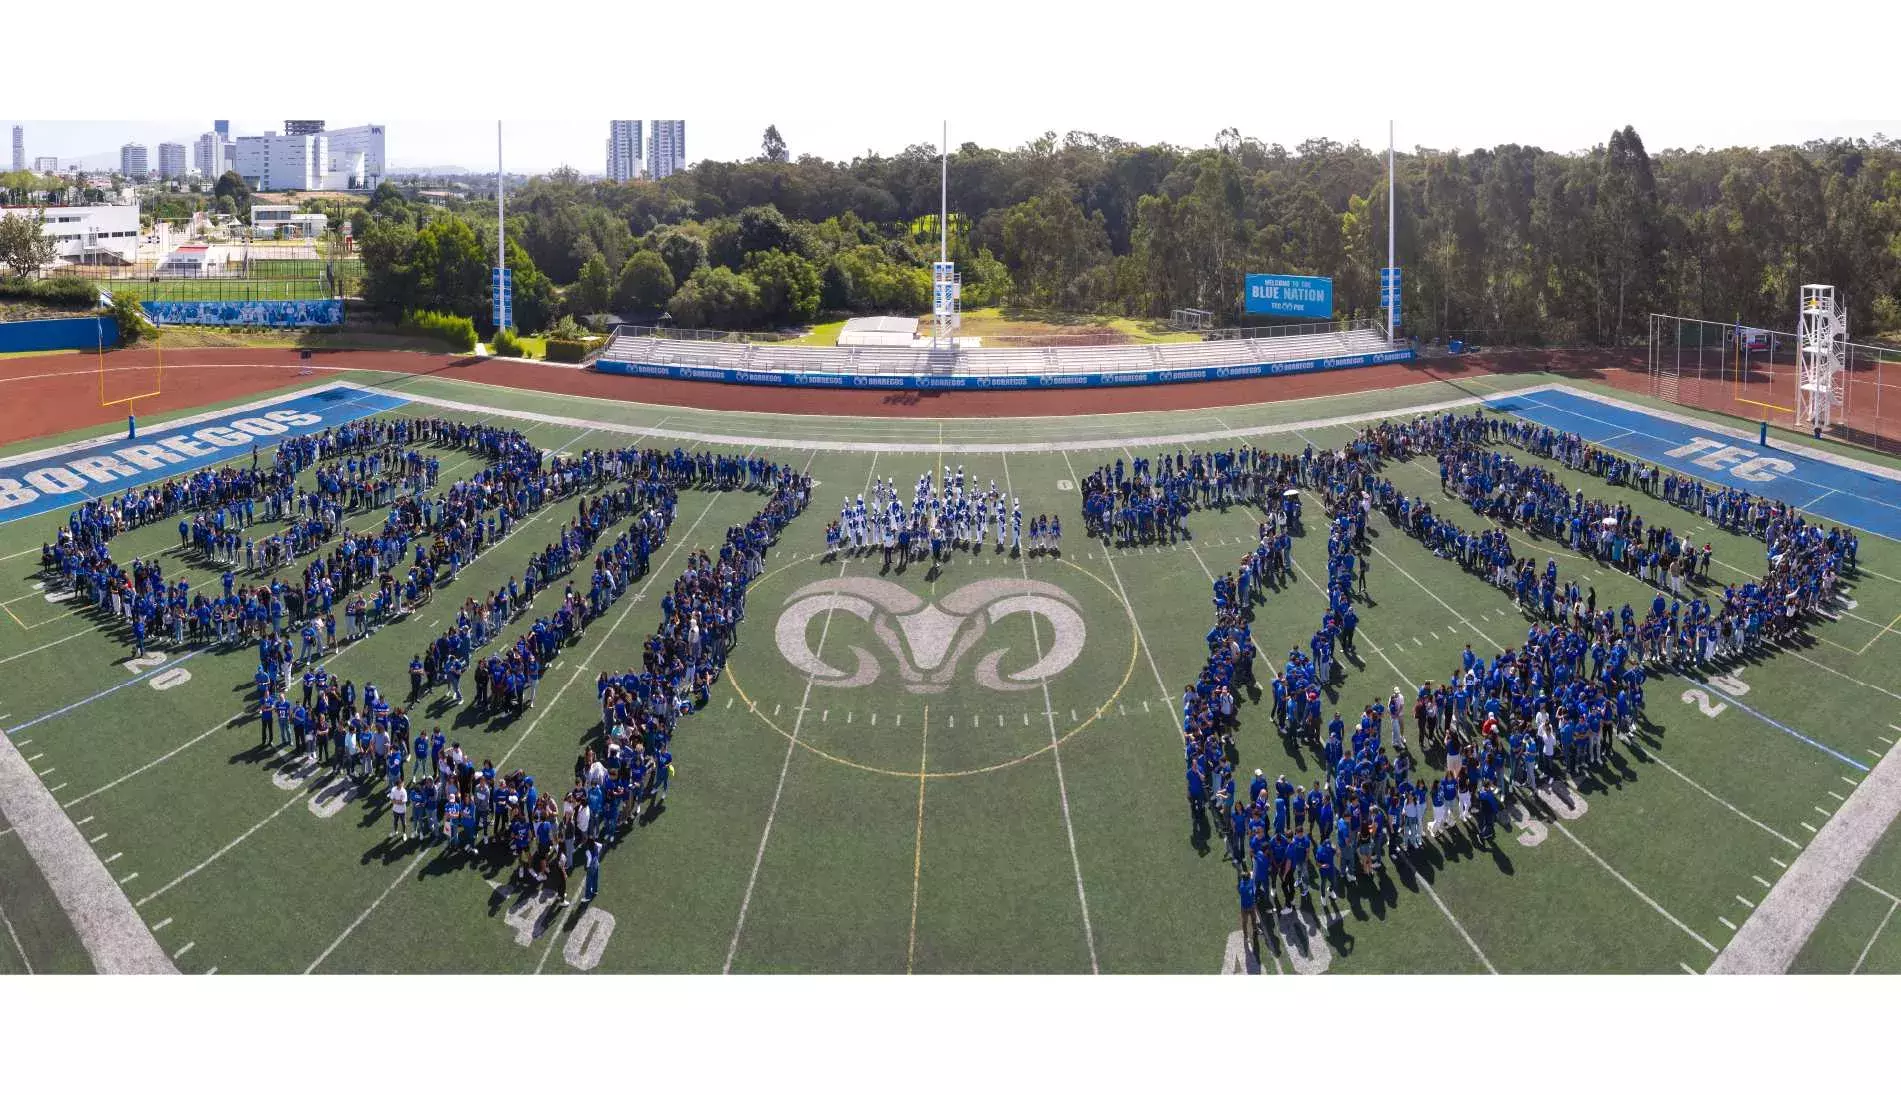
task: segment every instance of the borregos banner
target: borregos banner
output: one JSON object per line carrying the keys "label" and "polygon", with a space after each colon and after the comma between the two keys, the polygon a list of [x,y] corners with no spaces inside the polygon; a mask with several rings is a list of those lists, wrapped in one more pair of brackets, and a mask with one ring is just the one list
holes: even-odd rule
{"label": "borregos banner", "polygon": [[1304,319],[1329,319],[1333,313],[1333,289],[1331,278],[1278,274],[1247,274],[1245,281],[1243,311],[1251,315],[1267,315]]}

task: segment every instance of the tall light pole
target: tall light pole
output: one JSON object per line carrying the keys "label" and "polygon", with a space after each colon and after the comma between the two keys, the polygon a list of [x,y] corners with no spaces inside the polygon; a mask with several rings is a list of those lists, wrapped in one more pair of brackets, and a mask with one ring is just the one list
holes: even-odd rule
{"label": "tall light pole", "polygon": [[[498,155],[497,192],[498,244],[497,267],[500,283],[497,287],[498,293],[506,294],[507,286],[505,239],[505,178],[503,170],[502,124],[499,119],[497,125],[497,149]],[[498,315],[500,302],[506,299],[505,295],[498,299]],[[503,319],[510,318],[504,314]]]}
{"label": "tall light pole", "polygon": [[947,262],[947,235],[948,213],[947,191],[948,167],[948,123],[946,118],[943,122],[943,133],[940,150],[940,262]]}
{"label": "tall light pole", "polygon": [[1388,204],[1389,208],[1388,267],[1394,282],[1387,292],[1388,336],[1390,343],[1395,336],[1398,288],[1395,248],[1396,201],[1394,139],[1394,123],[1389,119],[1389,153],[1388,157],[1389,181]]}

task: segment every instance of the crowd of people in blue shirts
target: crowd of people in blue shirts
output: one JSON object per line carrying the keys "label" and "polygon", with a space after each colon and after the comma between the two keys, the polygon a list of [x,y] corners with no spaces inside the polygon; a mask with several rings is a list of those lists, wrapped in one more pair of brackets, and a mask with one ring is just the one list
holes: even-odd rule
{"label": "crowd of people in blue shirts", "polygon": [[[1211,815],[1235,866],[1243,927],[1251,941],[1262,928],[1261,911],[1289,911],[1316,887],[1330,904],[1352,883],[1436,837],[1488,845],[1515,806],[1607,762],[1619,741],[1631,741],[1641,726],[1645,682],[1653,672],[1715,668],[1797,631],[1834,597],[1837,575],[1852,568],[1852,533],[1815,526],[1785,507],[1732,500],[1733,528],[1765,539],[1768,573],[1705,598],[1676,594],[1666,568],[1632,568],[1659,588],[1647,608],[1597,609],[1596,592],[1559,579],[1555,558],[1539,577],[1530,562],[1515,559],[1505,529],[1462,530],[1379,475],[1387,460],[1439,457],[1445,491],[1499,522],[1544,521],[1554,535],[1576,514],[1615,516],[1631,550],[1695,558],[1684,540],[1644,526],[1631,512],[1565,489],[1540,468],[1524,469],[1484,447],[1508,441],[1570,454],[1575,463],[1614,482],[1663,481],[1655,469],[1612,462],[1558,439],[1507,430],[1499,418],[1445,414],[1370,425],[1339,449],[1268,457],[1265,465],[1295,470],[1257,498],[1307,485],[1322,496],[1328,515],[1327,609],[1305,655],[1293,649],[1273,681],[1273,721],[1283,732],[1310,739],[1325,763],[1325,777],[1307,786],[1255,770],[1244,795],[1237,786],[1230,683],[1252,679],[1243,652],[1250,651],[1253,604],[1228,574],[1214,579],[1216,626],[1206,637],[1211,656],[1196,683],[1184,689],[1182,712],[1191,816],[1199,836]],[[1375,508],[1438,554],[1515,593],[1532,619],[1523,646],[1483,658],[1468,645],[1444,682],[1421,681],[1408,704],[1400,689],[1366,702],[1351,725],[1337,711],[1321,735],[1322,694],[1337,677],[1334,645],[1351,654],[1355,591],[1365,596],[1368,518]],[[1113,499],[1116,471],[1103,469],[1097,484]],[[1692,495],[1682,480],[1670,488],[1678,497]],[[1404,730],[1410,710],[1415,740]],[[1262,526],[1263,547],[1274,531]]]}
{"label": "crowd of people in blue shirts", "polygon": [[[789,466],[745,457],[631,449],[583,452],[568,465],[577,470],[549,498],[584,489],[575,517],[529,560],[521,580],[465,602],[451,626],[411,659],[408,703],[395,705],[371,683],[361,690],[315,661],[304,662],[302,702],[293,697],[283,645],[266,640],[259,669],[261,747],[289,750],[308,773],[331,766],[366,792],[381,778],[392,820],[390,839],[442,844],[458,854],[511,856],[517,889],[553,891],[567,905],[571,873],[584,874],[583,899],[595,894],[601,858],[625,828],[665,799],[672,770],[671,740],[677,718],[702,704],[736,638],[746,584],[763,570],[763,554],[809,497],[810,481]],[[642,697],[631,707],[603,704],[618,716],[576,763],[574,786],[563,796],[545,793],[525,770],[501,772],[437,728],[412,727],[409,709],[445,685],[455,706],[463,702],[462,677],[474,664],[476,714],[505,717],[531,707],[546,668],[646,573],[675,516],[679,489],[758,490],[769,497],[748,523],[728,530],[717,564],[699,551],[662,603],[663,625],[643,649],[651,672],[626,675],[630,694]],[[551,588],[591,553],[593,566],[585,595],[569,580],[554,611],[539,616],[515,641],[483,654],[509,622],[522,617],[537,592]],[[601,537],[625,521],[615,541],[599,547]]]}
{"label": "crowd of people in blue shirts", "polygon": [[1298,531],[1291,515],[1298,507],[1292,482],[1306,482],[1313,469],[1311,456],[1298,457],[1247,446],[1208,453],[1180,450],[1153,458],[1119,458],[1088,473],[1080,487],[1086,534],[1114,545],[1171,544],[1189,539],[1187,514],[1200,509],[1252,503],[1282,510],[1290,528]]}

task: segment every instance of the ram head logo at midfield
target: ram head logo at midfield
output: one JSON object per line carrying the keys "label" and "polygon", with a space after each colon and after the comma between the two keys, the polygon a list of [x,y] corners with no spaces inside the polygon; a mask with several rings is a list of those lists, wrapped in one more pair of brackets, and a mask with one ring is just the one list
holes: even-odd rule
{"label": "ram head logo at midfield", "polygon": [[821,686],[852,688],[870,684],[881,676],[881,659],[861,646],[848,647],[857,664],[850,672],[822,661],[809,642],[810,623],[832,612],[848,614],[868,623],[893,658],[906,690],[915,693],[942,693],[956,676],[958,665],[984,638],[991,624],[1023,612],[1041,618],[1033,623],[1038,633],[1035,664],[1003,675],[998,670],[1010,648],[1000,647],[984,654],[975,665],[976,682],[997,692],[1033,689],[1070,666],[1081,653],[1086,628],[1074,597],[1052,583],[1025,579],[990,579],[971,582],[931,604],[899,584],[876,578],[829,578],[811,583],[790,595],[775,630],[777,645],[790,664]]}

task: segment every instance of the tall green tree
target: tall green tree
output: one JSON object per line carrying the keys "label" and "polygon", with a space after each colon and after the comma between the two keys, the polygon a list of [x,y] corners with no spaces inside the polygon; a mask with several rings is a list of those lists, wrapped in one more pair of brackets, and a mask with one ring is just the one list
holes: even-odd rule
{"label": "tall green tree", "polygon": [[789,155],[787,145],[775,124],[769,124],[764,133],[762,140],[762,159],[768,162],[783,163],[788,161]]}
{"label": "tall green tree", "polygon": [[718,266],[701,268],[678,289],[668,303],[668,310],[680,327],[691,328],[746,329],[756,322],[760,313],[759,290],[750,277]]}
{"label": "tall green tree", "polygon": [[614,288],[614,281],[603,256],[596,254],[588,259],[580,269],[578,280],[569,292],[569,305],[572,312],[579,315],[597,314],[607,311]]}
{"label": "tall green tree", "polygon": [[672,271],[657,251],[643,250],[635,253],[621,269],[612,303],[618,308],[638,312],[657,311],[664,308],[676,287]]}
{"label": "tall green tree", "polygon": [[746,261],[745,273],[758,288],[761,316],[769,322],[798,324],[808,322],[818,313],[821,289],[821,275],[818,268],[802,257],[781,251],[765,251],[749,254]]}
{"label": "tall green tree", "polygon": [[1109,257],[1108,240],[1101,215],[1085,216],[1080,207],[1064,193],[1045,193],[1013,206],[1003,215],[1002,234],[1007,256],[1015,259],[1010,272],[1018,288],[1026,294],[1030,302],[1045,307],[1086,307],[1084,275]]}
{"label": "tall green tree", "polygon": [[41,269],[51,264],[57,256],[57,241],[45,235],[43,230],[44,212],[37,210],[0,213],[0,263],[8,267],[14,274],[29,277],[36,276]]}

